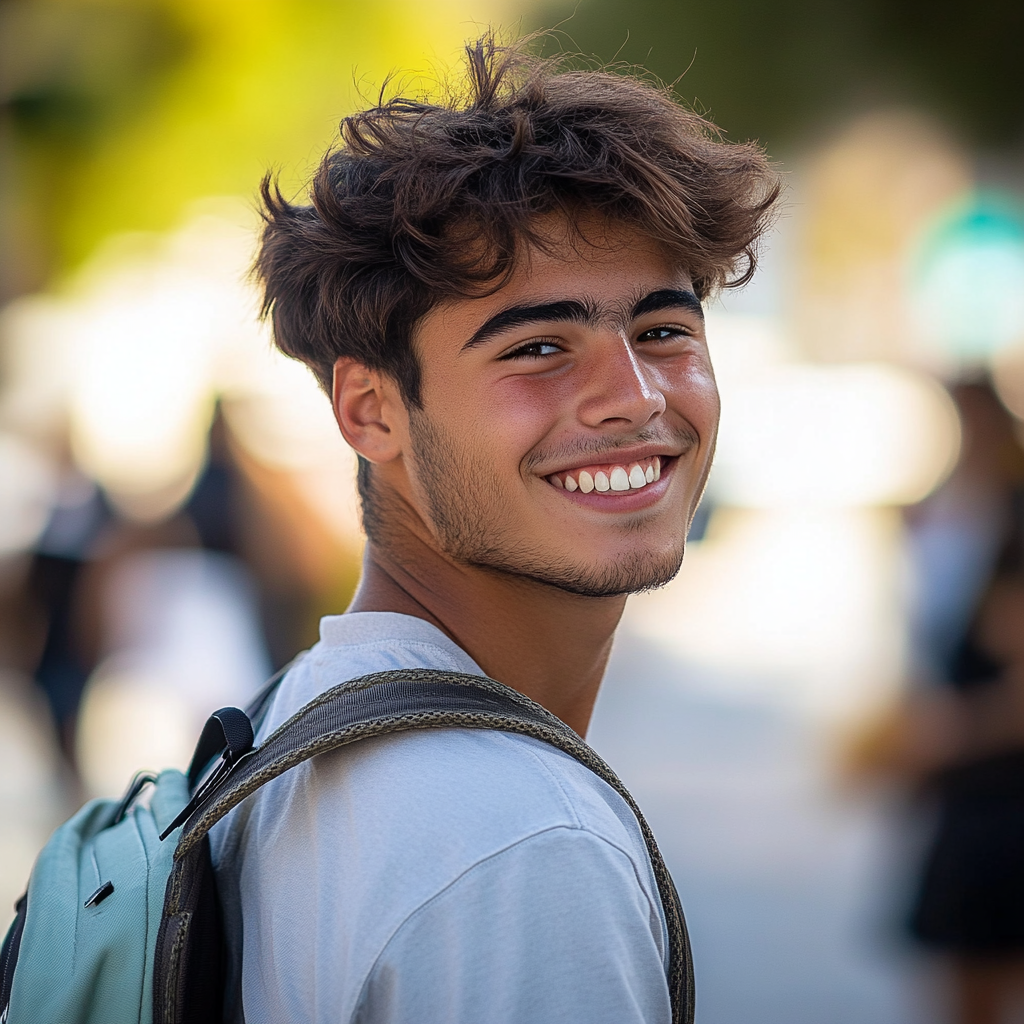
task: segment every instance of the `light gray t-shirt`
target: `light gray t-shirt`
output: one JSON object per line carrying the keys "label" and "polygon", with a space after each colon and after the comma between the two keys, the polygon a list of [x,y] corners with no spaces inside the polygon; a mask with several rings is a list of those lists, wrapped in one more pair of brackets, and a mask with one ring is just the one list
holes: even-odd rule
{"label": "light gray t-shirt", "polygon": [[[229,987],[241,996],[246,1024],[663,1024],[670,1020],[665,922],[647,851],[634,816],[618,794],[575,760],[543,742],[509,733],[442,728],[373,738],[318,756],[273,780],[216,826],[210,835],[229,937],[242,975]],[[357,613],[323,619],[320,640],[284,678],[258,737],[264,737],[314,696],[343,681],[374,671],[418,667],[483,674],[465,652],[424,620],[393,613]]]}

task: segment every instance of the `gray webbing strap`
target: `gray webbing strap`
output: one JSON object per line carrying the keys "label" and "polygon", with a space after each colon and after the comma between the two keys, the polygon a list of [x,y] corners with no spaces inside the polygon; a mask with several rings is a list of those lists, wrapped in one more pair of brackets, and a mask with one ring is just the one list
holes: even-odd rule
{"label": "gray webbing strap", "polygon": [[278,728],[259,748],[241,758],[226,779],[184,825],[174,858],[179,861],[199,844],[212,826],[248,795],[292,767],[312,757],[363,738],[414,729],[459,727],[496,730],[526,735],[545,741],[575,758],[617,791],[634,813],[647,847],[667,923],[670,956],[669,979],[673,1024],[692,1024],[694,1013],[694,986],[691,950],[679,898],[652,833],[631,795],[607,764],[578,735],[555,716],[519,692],[487,677],[422,669],[376,673],[351,680],[322,693]]}

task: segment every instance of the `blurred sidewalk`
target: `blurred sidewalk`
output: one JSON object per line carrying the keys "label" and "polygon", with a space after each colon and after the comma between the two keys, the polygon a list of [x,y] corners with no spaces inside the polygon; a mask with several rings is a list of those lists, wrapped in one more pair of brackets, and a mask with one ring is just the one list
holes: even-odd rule
{"label": "blurred sidewalk", "polygon": [[901,943],[895,926],[902,908],[883,904],[892,891],[890,864],[893,820],[881,798],[845,795],[829,787],[825,752],[813,732],[792,713],[717,696],[693,668],[662,653],[655,645],[624,632],[619,636],[588,739],[630,787],[655,832],[681,894],[693,943],[697,984],[697,1024],[924,1024],[929,1015],[916,1007],[924,966]]}

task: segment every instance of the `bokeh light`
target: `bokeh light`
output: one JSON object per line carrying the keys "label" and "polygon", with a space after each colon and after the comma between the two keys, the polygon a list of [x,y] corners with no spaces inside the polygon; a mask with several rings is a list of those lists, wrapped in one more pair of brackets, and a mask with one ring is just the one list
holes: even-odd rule
{"label": "bokeh light", "polygon": [[925,337],[963,359],[979,361],[1024,338],[1024,214],[1011,197],[985,192],[936,217],[924,232],[912,265],[911,294],[918,327]]}
{"label": "bokeh light", "polygon": [[785,363],[725,393],[723,420],[716,457],[714,493],[725,504],[738,507],[809,507],[828,505],[844,507],[913,504],[929,494],[954,464],[958,451],[959,429],[956,411],[946,394],[932,379],[884,364],[807,365]]}

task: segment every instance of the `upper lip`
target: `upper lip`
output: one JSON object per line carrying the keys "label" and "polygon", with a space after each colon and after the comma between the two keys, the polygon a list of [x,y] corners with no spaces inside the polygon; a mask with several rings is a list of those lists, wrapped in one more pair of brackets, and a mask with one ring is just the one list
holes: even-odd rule
{"label": "upper lip", "polygon": [[581,457],[569,464],[562,464],[539,475],[544,476],[567,472],[596,465],[622,465],[627,466],[631,463],[638,462],[656,456],[664,458],[676,458],[683,452],[675,451],[664,445],[649,444],[647,445],[614,449],[606,452],[592,453]]}

